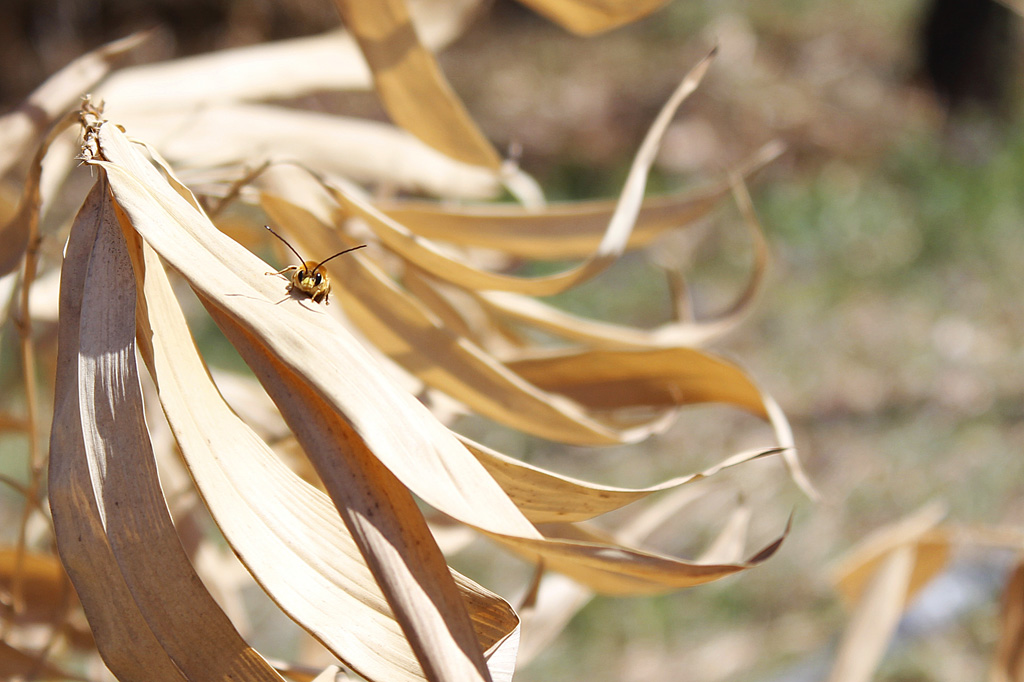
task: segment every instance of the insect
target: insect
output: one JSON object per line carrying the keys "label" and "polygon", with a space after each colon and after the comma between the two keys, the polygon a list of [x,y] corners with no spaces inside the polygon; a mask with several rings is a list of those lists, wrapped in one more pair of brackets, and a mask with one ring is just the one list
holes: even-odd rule
{"label": "insect", "polygon": [[297,290],[310,297],[316,303],[323,302],[328,303],[328,297],[331,290],[331,284],[326,271],[321,271],[322,266],[329,261],[336,257],[367,246],[366,244],[343,250],[318,263],[313,261],[304,260],[300,254],[280,235],[267,225],[266,229],[283,242],[299,259],[301,266],[291,265],[279,271],[266,274],[276,274],[284,276],[290,280],[289,291]]}

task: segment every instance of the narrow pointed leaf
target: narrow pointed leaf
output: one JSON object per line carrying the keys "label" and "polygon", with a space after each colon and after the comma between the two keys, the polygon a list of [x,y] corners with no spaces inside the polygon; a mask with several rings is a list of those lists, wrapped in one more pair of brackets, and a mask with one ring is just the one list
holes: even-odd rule
{"label": "narrow pointed leaf", "polygon": [[377,93],[392,119],[399,125],[440,151],[460,161],[497,170],[501,162],[500,157],[476,126],[441,72],[432,53],[423,46],[403,0],[335,0],[346,26],[354,35],[373,74]]}

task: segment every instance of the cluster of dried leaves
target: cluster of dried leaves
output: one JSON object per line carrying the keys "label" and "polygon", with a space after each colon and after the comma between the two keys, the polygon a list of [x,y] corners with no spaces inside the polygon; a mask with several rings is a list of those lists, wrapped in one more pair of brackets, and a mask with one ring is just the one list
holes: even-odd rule
{"label": "cluster of dried leaves", "polygon": [[[1011,549],[1020,552],[1024,545],[1024,532],[1017,528],[967,527],[945,522],[942,505],[933,503],[911,515],[878,531],[866,538],[839,563],[834,570],[836,587],[853,612],[841,640],[829,682],[867,682],[873,679],[904,612],[930,581],[942,573],[959,550],[968,549],[986,551]],[[989,682],[1019,682],[1024,679],[1024,559],[1019,559],[1009,575],[1002,599],[998,641],[989,672]]]}
{"label": "cluster of dried leaves", "polygon": [[[767,148],[722,180],[694,193],[643,201],[647,174],[662,135],[678,106],[699,85],[711,58],[693,68],[652,125],[618,200],[549,207],[529,177],[500,159],[447,86],[431,53],[460,31],[476,3],[415,4],[412,20],[401,2],[337,1],[347,32],[112,72],[114,59],[140,42],[136,36],[87,54],[50,79],[0,123],[0,173],[22,193],[0,228],[3,315],[19,341],[24,418],[4,415],[3,428],[29,437],[28,485],[7,480],[26,497],[17,542],[0,555],[0,578],[5,596],[0,666],[6,676],[91,679],[104,675],[86,665],[90,651],[120,680],[309,679],[300,666],[270,663],[246,643],[228,612],[231,594],[217,579],[225,554],[190,530],[196,491],[235,555],[278,607],[350,669],[371,680],[510,679],[517,660],[532,654],[590,593],[649,594],[700,584],[753,567],[776,552],[782,537],[744,558],[748,512],[741,506],[703,557],[690,561],[640,548],[651,520],[607,532],[588,527],[588,520],[762,456],[779,454],[807,491],[782,413],[740,367],[700,349],[741,320],[761,283],[767,253],[741,180],[777,152]],[[727,312],[713,320],[680,319],[647,331],[573,316],[535,298],[565,291],[599,274],[624,254],[705,216],[733,193],[755,236],[756,263],[746,290]],[[708,470],[640,489],[592,484],[522,463],[450,430],[452,412],[472,412],[539,439],[584,446],[636,443],[664,429],[680,406],[715,402],[734,406],[771,422],[778,442],[729,457]],[[537,566],[520,650],[520,617],[505,600],[449,568],[419,502]],[[331,307],[287,295],[284,281],[250,249],[266,246],[265,217],[304,253],[326,255],[365,241],[371,246],[325,266],[334,282]],[[174,282],[184,282],[248,365],[254,378],[212,376],[194,343]],[[373,88],[396,125],[341,118],[264,103],[316,91]],[[593,33],[633,19],[661,3],[530,2],[531,6],[574,32]],[[574,260],[581,264],[551,275],[524,278],[510,269],[523,260]],[[88,174],[93,185],[81,205],[68,206],[75,180]],[[493,198],[507,189],[518,205],[452,203]],[[297,442],[306,459],[286,464],[282,451]],[[46,244],[65,244],[63,258],[48,258]],[[52,391],[52,421],[41,414]],[[364,185],[394,190],[371,197]]]}
{"label": "cluster of dried leaves", "polygon": [[[754,566],[774,554],[782,537],[744,559],[747,510],[741,509],[706,556],[692,562],[638,548],[643,532],[598,533],[583,522],[655,493],[667,491],[749,460],[781,452],[799,473],[781,413],[738,366],[695,348],[735,324],[749,306],[764,271],[765,247],[739,178],[775,153],[768,149],[734,175],[698,193],[642,202],[646,178],[661,137],[679,104],[696,88],[711,58],[687,76],[653,125],[618,201],[550,207],[527,175],[502,163],[443,80],[429,49],[456,34],[468,8],[431,8],[415,26],[398,3],[342,2],[338,6],[350,32],[109,73],[110,63],[135,37],[85,56],[48,81],[5,121],[5,172],[26,173],[19,210],[3,228],[3,271],[21,341],[30,439],[40,440],[39,394],[33,349],[56,333],[53,415],[48,452],[34,447],[23,532],[8,557],[9,624],[49,626],[46,645],[11,635],[4,667],[31,675],[56,676],[50,653],[78,646],[65,570],[88,621],[90,641],[117,679],[280,679],[282,673],[250,647],[195,572],[207,543],[184,538],[188,482],[173,483],[176,455],[234,553],[274,603],[348,667],[369,679],[511,679],[519,648],[520,618],[506,601],[449,568],[418,503],[485,535],[538,568],[571,578],[583,590],[623,595],[653,593],[704,583]],[[577,318],[536,300],[590,280],[626,252],[705,215],[734,190],[756,235],[757,264],[747,290],[731,311],[712,321],[679,320],[650,331]],[[709,470],[639,490],[595,485],[525,464],[452,432],[441,417],[466,410],[541,439],[584,446],[635,443],[663,429],[679,406],[710,402],[729,404],[773,422],[780,443],[732,457]],[[325,266],[334,282],[331,308],[286,293],[285,283],[249,249],[265,244],[264,216],[307,254],[328,254],[365,240],[371,247]],[[168,271],[188,285],[256,377],[233,378],[244,398],[229,406],[195,346]],[[326,89],[372,87],[397,126],[251,103]],[[34,295],[57,271],[39,252],[46,240],[65,241],[55,328],[33,303]],[[45,488],[59,562],[28,531]],[[507,270],[522,259],[582,260],[558,274],[525,278]],[[77,213],[58,218],[72,171],[95,179]],[[288,467],[273,448],[291,433],[312,467]],[[278,412],[246,421],[242,417],[259,381]],[[259,219],[212,220],[231,202],[262,208]],[[521,205],[456,205],[436,200],[491,198],[507,188]],[[417,201],[369,197],[359,182],[434,198]],[[600,26],[575,9],[576,30],[592,30],[630,19],[631,13],[614,12]],[[148,405],[159,404],[173,438],[162,437]],[[89,89],[95,94],[79,108],[71,103]],[[18,162],[35,145],[32,164]]]}

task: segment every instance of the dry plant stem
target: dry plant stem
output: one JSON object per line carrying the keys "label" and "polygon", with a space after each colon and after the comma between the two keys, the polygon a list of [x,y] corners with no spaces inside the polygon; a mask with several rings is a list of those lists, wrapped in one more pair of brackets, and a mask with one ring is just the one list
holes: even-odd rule
{"label": "dry plant stem", "polygon": [[231,185],[227,193],[211,207],[207,211],[208,217],[212,220],[216,219],[225,208],[233,201],[237,198],[243,188],[249,184],[267,169],[272,164],[269,159],[264,161],[256,167],[248,171],[240,178]]}
{"label": "dry plant stem", "polygon": [[[30,235],[25,257],[18,312],[14,322],[19,334],[19,344],[25,393],[29,452],[29,482],[25,494],[25,500],[19,525],[16,546],[16,568],[12,577],[11,590],[12,611],[15,616],[24,612],[23,577],[27,523],[33,508],[37,507],[40,478],[44,465],[43,456],[39,447],[36,371],[31,319],[29,312],[29,290],[36,276],[39,240],[36,218],[29,222]],[[8,623],[5,619],[5,630]]]}
{"label": "dry plant stem", "polygon": [[4,484],[11,488],[20,494],[27,497],[28,495],[28,488],[7,475],[0,474],[0,483]]}

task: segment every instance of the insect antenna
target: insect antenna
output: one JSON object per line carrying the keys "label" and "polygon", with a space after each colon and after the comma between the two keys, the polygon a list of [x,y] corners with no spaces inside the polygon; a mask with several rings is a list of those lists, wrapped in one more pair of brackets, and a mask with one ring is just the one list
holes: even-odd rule
{"label": "insect antenna", "polygon": [[366,247],[368,245],[365,244],[346,249],[331,256],[317,264],[309,274],[312,276],[319,268],[327,262],[341,255]]}
{"label": "insect antenna", "polygon": [[299,261],[301,268],[305,261],[301,255],[297,252],[295,248],[290,245],[284,238],[273,230],[269,225],[265,225],[265,228],[272,234],[284,243],[297,257]]}

